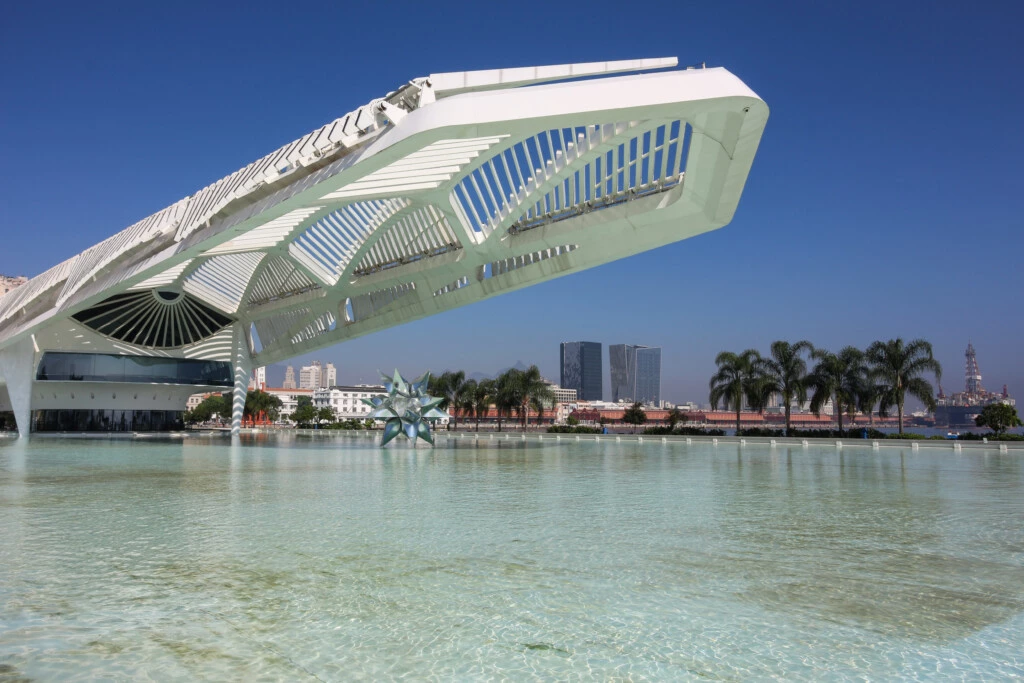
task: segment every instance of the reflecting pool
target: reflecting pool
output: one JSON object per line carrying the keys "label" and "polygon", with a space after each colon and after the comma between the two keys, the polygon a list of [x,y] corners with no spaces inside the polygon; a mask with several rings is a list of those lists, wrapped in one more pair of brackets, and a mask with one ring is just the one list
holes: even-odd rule
{"label": "reflecting pool", "polygon": [[264,437],[231,445],[226,441],[0,440],[0,680],[182,679],[285,680],[475,679],[489,677],[560,679],[871,679],[955,677],[986,679],[1024,677],[1024,468],[1015,453],[939,449],[787,447],[609,442],[440,442],[436,449],[397,444],[381,452],[373,439],[341,435],[316,438]]}

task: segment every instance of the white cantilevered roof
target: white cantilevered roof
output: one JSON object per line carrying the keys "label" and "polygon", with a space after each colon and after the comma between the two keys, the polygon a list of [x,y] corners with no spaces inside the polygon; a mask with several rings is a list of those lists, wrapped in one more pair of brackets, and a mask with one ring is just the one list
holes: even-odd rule
{"label": "white cantilevered roof", "polygon": [[41,350],[90,343],[93,350],[194,357],[198,349],[229,349],[218,341],[230,330],[244,332],[252,359],[263,364],[669,243],[728,224],[735,211],[767,119],[768,108],[744,83],[723,68],[675,70],[676,59],[648,59],[437,74],[418,78],[279,149],[124,230],[0,297],[0,348],[29,335]]}

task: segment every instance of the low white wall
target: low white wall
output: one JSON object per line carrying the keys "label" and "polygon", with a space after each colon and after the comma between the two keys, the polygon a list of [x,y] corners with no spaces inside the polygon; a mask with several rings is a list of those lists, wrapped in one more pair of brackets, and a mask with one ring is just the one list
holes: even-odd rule
{"label": "low white wall", "polygon": [[230,391],[230,388],[206,386],[132,383],[77,382],[34,381],[32,387],[31,409],[36,410],[61,410],[66,409],[155,410],[184,411],[188,397],[193,394],[220,391]]}

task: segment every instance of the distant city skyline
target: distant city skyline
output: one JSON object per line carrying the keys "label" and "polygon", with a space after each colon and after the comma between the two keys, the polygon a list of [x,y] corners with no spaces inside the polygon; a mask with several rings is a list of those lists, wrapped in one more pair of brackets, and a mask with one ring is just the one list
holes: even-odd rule
{"label": "distant city skyline", "polygon": [[[398,368],[404,372],[406,367],[413,369],[408,372],[408,376],[416,376],[429,370],[436,375],[448,370],[466,372],[467,377],[494,377],[511,367],[526,367],[532,364],[537,365],[543,376],[552,381],[560,384],[560,354],[557,349],[553,356],[539,360],[531,357],[516,358],[508,362],[501,362],[493,367],[468,367],[452,364],[408,364]],[[707,383],[714,371],[714,364],[710,363],[705,375],[693,378],[694,390],[688,394],[675,388],[666,390],[663,382],[660,400],[675,403],[694,402],[700,404],[707,404],[708,396]],[[962,390],[965,382],[964,349],[969,342],[965,340],[957,353],[951,358],[936,356],[943,367],[943,386],[947,393]],[[377,369],[365,370],[369,362],[357,360],[355,364],[351,362],[354,356],[346,353],[350,361],[349,367],[339,363],[337,369],[338,383],[342,385],[375,384],[379,375]],[[1024,398],[1024,386],[1015,391],[1013,384],[985,371],[985,359],[982,353],[978,363],[986,385],[1000,392],[1005,383],[1011,396]],[[268,366],[268,382],[270,386],[279,386],[284,377],[288,365],[295,366],[293,362]],[[610,363],[603,363],[602,372],[603,400],[612,400]],[[686,358],[678,349],[659,347],[663,354],[670,352],[673,357]],[[385,363],[380,365],[380,369],[386,372],[394,370]],[[768,350],[766,346],[757,350],[767,356]],[[938,394],[939,385],[929,378]],[[317,352],[318,357],[326,356],[323,352]],[[693,366],[691,358],[686,364]],[[979,343],[971,342],[976,349]],[[814,367],[811,360],[808,367]],[[345,346],[353,346],[354,341]],[[363,369],[358,369],[361,361]]]}
{"label": "distant city skyline", "polygon": [[[407,376],[451,367],[490,374],[521,361],[558,381],[558,344],[566,339],[637,340],[662,348],[664,400],[705,402],[716,353],[756,348],[765,355],[772,340],[806,340],[832,350],[898,336],[930,340],[948,379],[961,383],[964,347],[972,340],[987,386],[1024,396],[1023,323],[1006,294],[1024,289],[1022,268],[1024,197],[1016,188],[1024,136],[1001,135],[997,144],[985,144],[984,135],[1015,130],[1024,92],[1011,86],[1024,68],[1017,37],[1024,6],[1009,2],[981,9],[964,4],[734,3],[659,6],[659,20],[631,33],[619,21],[596,24],[582,37],[566,40],[562,23],[535,21],[547,6],[529,4],[503,18],[503,30],[544,45],[547,64],[679,54],[682,64],[722,65],[746,81],[772,110],[742,201],[728,228],[290,360],[297,369],[315,358],[337,365],[339,383],[371,383],[398,364]],[[21,4],[5,14],[0,43],[6,99],[0,145],[16,163],[2,169],[4,188],[0,273],[34,276],[279,146],[295,131],[307,131],[379,95],[380,83],[403,83],[413,74],[541,63],[477,30],[471,13],[453,12],[433,40],[422,44],[421,25],[434,25],[432,6],[408,6],[388,39],[421,45],[415,55],[380,51],[374,32],[353,32],[347,44],[344,73],[307,68],[338,60],[330,43],[313,41],[300,51],[279,51],[257,70],[243,66],[251,35],[299,35],[308,30],[308,13],[295,6],[232,15],[231,31],[224,31],[227,10],[206,8],[207,21],[195,23],[192,13],[144,3],[120,8],[69,4],[55,14],[45,5]],[[62,186],[58,203],[48,182],[59,158],[89,159],[89,172]],[[324,6],[319,21],[342,23],[348,18],[343,6]],[[982,138],[938,145],[966,125]],[[300,99],[266,97],[267,91],[314,93]],[[165,35],[181,36],[179,50],[165,50]],[[613,12],[619,7],[598,1],[587,12]],[[283,369],[271,368],[271,384],[282,382]]]}

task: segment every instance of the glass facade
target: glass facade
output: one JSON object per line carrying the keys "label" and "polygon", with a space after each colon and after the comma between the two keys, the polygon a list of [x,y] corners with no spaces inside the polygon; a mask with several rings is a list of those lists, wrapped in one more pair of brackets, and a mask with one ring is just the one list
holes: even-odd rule
{"label": "glass facade", "polygon": [[37,368],[36,379],[43,381],[65,381],[155,383],[233,387],[232,367],[229,362],[216,361],[104,354],[45,352]]}
{"label": "glass facade", "polygon": [[614,402],[625,400],[633,401],[635,385],[635,353],[629,352],[633,348],[623,344],[609,345],[610,374],[612,395],[610,399]]}
{"label": "glass facade", "polygon": [[661,400],[660,388],[661,374],[661,348],[654,348],[636,347],[636,391],[634,400],[647,404],[659,405]]}
{"label": "glass facade", "polygon": [[616,402],[623,400],[656,405],[660,403],[661,358],[661,348],[621,344],[609,346],[610,365],[612,388],[612,400]]}
{"label": "glass facade", "polygon": [[32,415],[32,432],[111,432],[166,431],[184,429],[183,411],[147,410],[119,410],[103,409],[83,410],[60,409],[62,410],[35,410]]}
{"label": "glass facade", "polygon": [[593,342],[565,342],[560,345],[560,387],[568,389],[575,389],[579,400],[601,400],[603,395],[603,376],[601,343]]}

